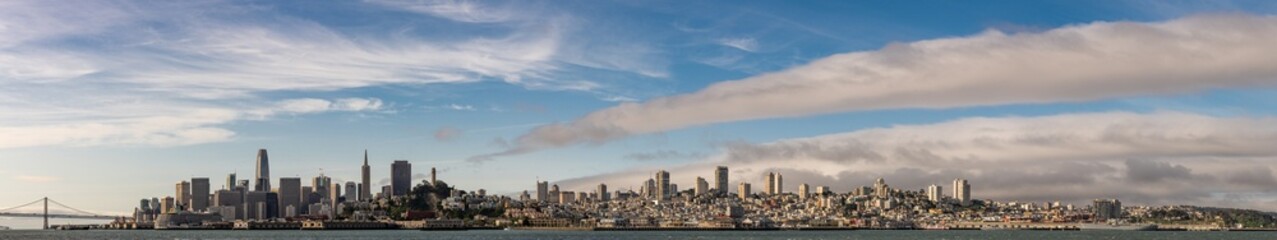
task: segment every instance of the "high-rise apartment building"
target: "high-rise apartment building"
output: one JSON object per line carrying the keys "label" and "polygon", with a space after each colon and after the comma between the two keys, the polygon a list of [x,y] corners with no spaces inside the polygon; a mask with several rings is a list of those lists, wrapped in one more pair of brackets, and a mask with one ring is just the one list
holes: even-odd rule
{"label": "high-rise apartment building", "polygon": [[927,189],[927,195],[929,200],[933,202],[940,202],[943,198],[941,186],[932,184],[934,185],[930,185]]}
{"label": "high-rise apartment building", "polygon": [[738,197],[743,200],[748,199],[750,194],[751,188],[750,184],[748,183],[743,182],[739,184],[738,189]]}
{"label": "high-rise apartment building", "polygon": [[708,183],[705,179],[701,177],[697,177],[694,192],[695,195],[702,195],[707,193],[708,189],[709,188]]}
{"label": "high-rise apartment building", "polygon": [[728,185],[729,178],[728,177],[728,167],[724,166],[717,166],[714,176],[715,176],[715,189],[720,195],[724,195],[729,192]]}
{"label": "high-rise apartment building", "polygon": [[957,200],[964,206],[970,205],[971,201],[970,190],[970,186],[967,180],[958,178],[953,181],[953,197]]}
{"label": "high-rise apartment building", "polygon": [[549,186],[547,181],[538,181],[537,184],[537,189],[536,196],[538,201],[543,202],[549,202],[548,200],[549,190]]}
{"label": "high-rise apartment building", "polygon": [[809,185],[805,183],[798,185],[798,194],[800,199],[804,199],[808,198],[809,192]]}

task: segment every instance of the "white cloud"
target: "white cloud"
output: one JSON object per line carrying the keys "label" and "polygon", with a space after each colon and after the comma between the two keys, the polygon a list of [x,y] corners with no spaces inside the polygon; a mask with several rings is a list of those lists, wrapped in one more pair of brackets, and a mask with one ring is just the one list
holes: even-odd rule
{"label": "white cloud", "polygon": [[1272,85],[1277,78],[1277,46],[1270,39],[1277,39],[1277,17],[1241,15],[1205,15],[1157,23],[1103,22],[1064,27],[1043,32],[1008,35],[993,30],[973,36],[894,44],[879,50],[839,54],[786,70],[714,84],[697,92],[655,99],[642,103],[627,103],[594,112],[572,122],[543,126],[516,139],[514,148],[498,153],[476,156],[473,160],[585,143],[601,143],[635,134],[653,133],[699,125],[756,119],[803,116],[838,112],[901,108],[939,108],[1020,103],[1037,103],[1092,100],[1128,96],[1190,92],[1219,88]]}
{"label": "white cloud", "polygon": [[[236,108],[166,103],[158,105],[136,104],[132,106],[104,105],[94,111],[78,110],[73,113],[45,112],[49,117],[27,123],[7,119],[0,121],[0,135],[7,136],[0,139],[0,149],[7,148],[42,146],[91,146],[114,145],[143,146],[175,146],[227,141],[233,139],[237,133],[219,126],[232,122],[250,120],[267,120],[281,114],[312,114],[328,112],[375,112],[383,110],[382,100],[374,98],[344,98],[333,101],[321,99],[306,98],[283,100],[265,107],[241,110]],[[10,114],[0,113],[0,117],[19,113],[42,114],[40,109],[22,109]]]}
{"label": "white cloud", "polygon": [[[688,184],[696,176],[710,176],[716,164],[732,168],[733,181],[759,182],[767,171],[779,171],[786,175],[787,190],[801,183],[830,186],[837,191],[849,191],[854,186],[869,185],[876,177],[885,177],[895,188],[920,189],[930,184],[944,184],[957,177],[970,179],[974,187],[973,195],[982,199],[1033,201],[1059,200],[1077,202],[1095,198],[1117,197],[1129,202],[1153,204],[1203,204],[1274,209],[1270,206],[1237,205],[1215,197],[1219,194],[1277,193],[1277,180],[1271,175],[1277,159],[1277,150],[1269,144],[1277,141],[1277,118],[1225,118],[1173,112],[1143,114],[1113,112],[1031,117],[971,118],[926,125],[905,125],[757,144],[735,143],[726,145],[722,152],[698,163],[668,168],[678,184]],[[585,189],[602,182],[622,187],[645,180],[654,169],[644,168],[567,180],[557,183],[569,189]]]}
{"label": "white cloud", "polygon": [[753,38],[722,38],[717,40],[717,43],[721,45],[738,49],[743,51],[752,52],[758,52],[758,45],[757,41]]}
{"label": "white cloud", "polygon": [[[402,29],[386,29],[386,33],[346,32],[273,8],[219,1],[145,3],[106,1],[59,2],[29,1],[0,1],[0,94],[0,133],[25,137],[0,139],[0,148],[59,145],[182,145],[231,140],[236,134],[221,125],[240,120],[264,120],[280,114],[306,114],[339,111],[384,111],[383,101],[371,98],[321,99],[305,96],[310,93],[395,84],[464,83],[493,79],[533,89],[595,91],[601,85],[588,81],[555,77],[563,66],[583,66],[625,71],[655,71],[647,68],[627,68],[627,64],[601,61],[599,65],[583,65],[562,57],[564,35],[573,31],[573,17],[544,15],[510,8],[463,1],[407,2],[373,1],[366,10],[385,10],[387,5],[457,21],[461,29],[476,23],[505,22],[482,34],[466,35],[413,34],[413,25]],[[616,54],[637,54],[625,57],[645,58],[637,53],[599,54],[599,59],[623,59]],[[285,91],[297,99],[281,99],[268,96]],[[205,116],[214,111],[218,116]]]}
{"label": "white cloud", "polygon": [[399,0],[368,0],[367,2],[393,7],[413,12],[425,14],[454,21],[472,23],[492,23],[509,21],[516,15],[510,9],[495,7],[478,3],[473,1],[459,0],[415,0],[411,1]]}

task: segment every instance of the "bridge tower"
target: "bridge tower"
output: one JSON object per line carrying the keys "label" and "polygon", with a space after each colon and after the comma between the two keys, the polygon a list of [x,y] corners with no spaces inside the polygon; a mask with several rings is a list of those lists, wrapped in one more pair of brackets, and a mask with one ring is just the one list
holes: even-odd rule
{"label": "bridge tower", "polygon": [[48,198],[47,196],[43,198],[44,205],[43,210],[43,227],[44,231],[49,229],[48,218],[49,218],[48,211]]}

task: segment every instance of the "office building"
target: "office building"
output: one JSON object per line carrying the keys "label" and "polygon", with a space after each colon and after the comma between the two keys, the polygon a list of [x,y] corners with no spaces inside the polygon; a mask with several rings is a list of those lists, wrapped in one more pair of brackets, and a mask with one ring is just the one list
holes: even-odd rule
{"label": "office building", "polygon": [[358,191],[359,193],[358,183],[351,181],[345,182],[345,202],[354,202],[358,201]]}
{"label": "office building", "polygon": [[235,173],[232,173],[227,175],[226,181],[223,186],[223,189],[229,190],[233,190],[237,185],[237,177]]}
{"label": "office building", "polygon": [[719,195],[724,195],[729,192],[728,185],[728,167],[724,166],[718,166],[715,171],[715,188]]}
{"label": "office building", "polygon": [[230,190],[219,190],[213,194],[213,198],[212,203],[214,207],[228,207],[233,210],[220,210],[221,213],[226,214],[222,211],[230,211],[231,215],[229,216],[223,216],[233,219],[244,219],[243,206],[244,195],[242,191]]}
{"label": "office building", "polygon": [[655,197],[659,199],[668,199],[672,192],[670,188],[670,176],[669,172],[663,170],[659,170],[655,175],[656,187],[655,192]]}
{"label": "office building", "polygon": [[313,186],[313,191],[319,195],[321,199],[327,199],[329,195],[331,183],[331,178],[323,175],[321,172],[320,175],[313,178],[311,186]]}
{"label": "office building", "polygon": [[186,181],[181,181],[175,185],[176,190],[175,194],[176,198],[174,204],[175,210],[186,210],[190,206],[191,192],[191,186],[190,182]]}
{"label": "office building", "polygon": [[609,193],[605,184],[599,184],[596,189],[595,193],[597,194],[599,200],[602,201],[610,201],[611,197],[610,199]]}
{"label": "office building", "polygon": [[562,204],[572,203],[576,201],[576,196],[575,192],[571,191],[562,191],[560,192],[559,193],[559,203]]}
{"label": "office building", "polygon": [[190,205],[189,210],[195,212],[204,212],[209,205],[210,195],[210,184],[208,178],[191,178],[191,184]]}
{"label": "office building", "polygon": [[293,177],[291,178],[280,178],[279,181],[278,191],[279,201],[279,209],[283,212],[279,212],[279,216],[295,216],[300,214],[301,209],[303,209],[303,198],[300,178]]}
{"label": "office building", "polygon": [[269,163],[266,149],[259,149],[257,157],[256,173],[255,177],[256,185],[253,190],[256,191],[268,192],[273,190],[271,186],[271,180],[269,176]]}
{"label": "office building", "polygon": [[549,191],[548,182],[544,181],[538,181],[537,184],[537,193],[536,191],[537,200],[543,202],[549,202],[547,198],[548,198]]}
{"label": "office building", "polygon": [[368,162],[368,155],[367,150],[365,150],[364,157],[364,161],[361,167],[361,188],[359,194],[359,201],[372,201],[371,188],[371,177],[370,175],[371,171],[370,166]]}
{"label": "office building", "polygon": [[278,194],[273,192],[257,191],[251,191],[246,194],[243,209],[247,216],[246,219],[264,220],[273,219],[279,216]]}
{"label": "office building", "polygon": [[750,184],[748,183],[743,182],[739,184],[738,189],[738,197],[743,200],[748,199],[750,194],[751,188]]}
{"label": "office building", "polygon": [[392,180],[391,183],[393,192],[392,196],[403,196],[409,193],[411,185],[411,164],[405,160],[397,160],[392,163],[391,169],[392,171],[391,176]]}

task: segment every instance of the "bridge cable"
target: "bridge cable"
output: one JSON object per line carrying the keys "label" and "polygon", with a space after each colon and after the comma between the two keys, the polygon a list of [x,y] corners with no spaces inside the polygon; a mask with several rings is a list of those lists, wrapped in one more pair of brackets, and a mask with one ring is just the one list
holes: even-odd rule
{"label": "bridge cable", "polygon": [[32,202],[14,207],[4,209],[0,209],[0,212],[5,212],[16,209],[29,206],[40,202],[44,200],[43,197],[42,199],[38,199]]}

